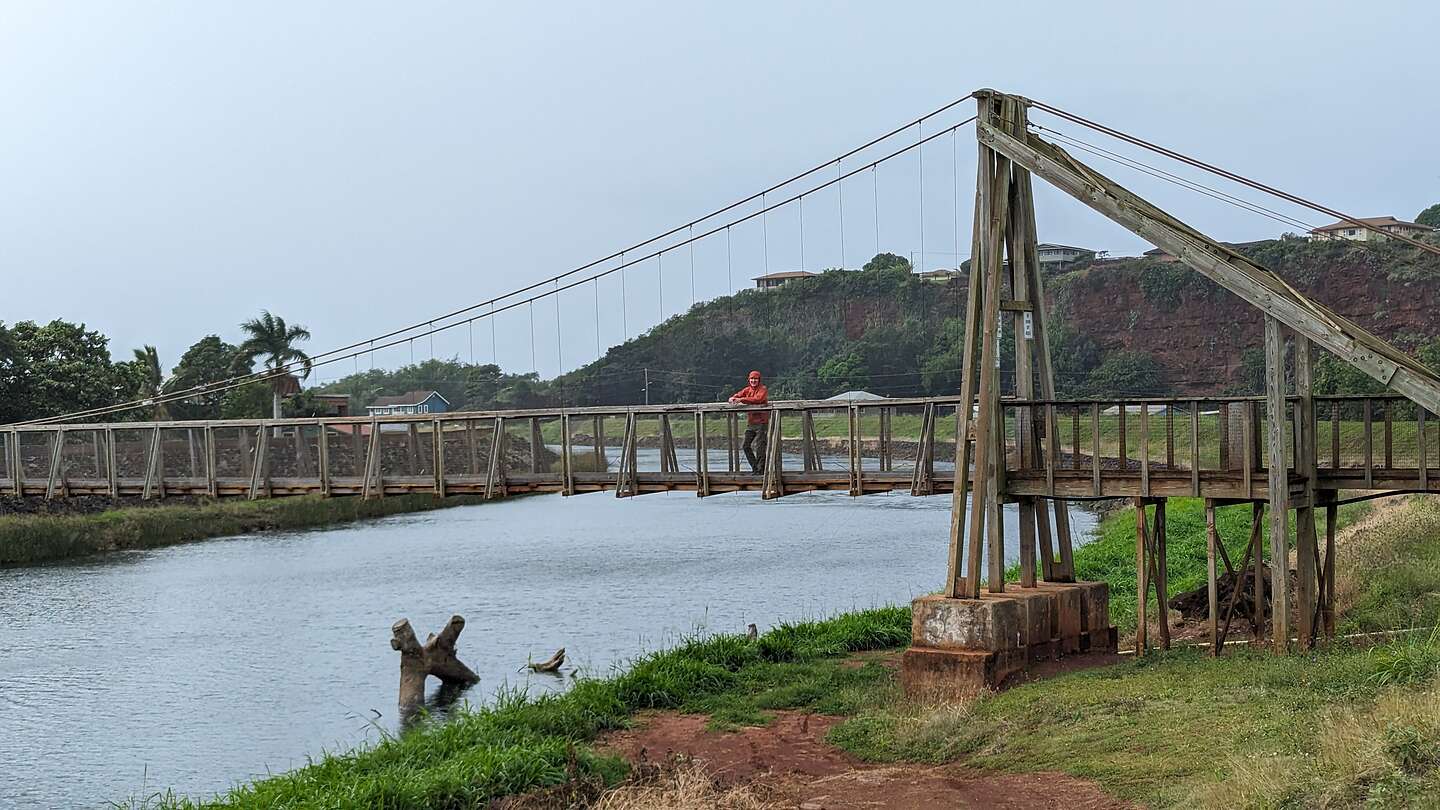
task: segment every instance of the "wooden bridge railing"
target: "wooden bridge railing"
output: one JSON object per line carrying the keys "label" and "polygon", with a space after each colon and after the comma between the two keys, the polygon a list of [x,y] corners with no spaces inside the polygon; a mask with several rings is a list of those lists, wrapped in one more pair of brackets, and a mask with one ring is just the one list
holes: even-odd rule
{"label": "wooden bridge railing", "polygon": [[[28,426],[0,429],[0,493],[56,498],[77,495],[164,497],[171,494],[255,498],[313,493],[372,497],[410,492],[499,496],[524,491],[590,492],[611,489],[621,496],[680,489],[703,495],[754,489],[771,498],[808,490],[843,490],[855,495],[899,489],[922,495],[953,491],[958,397],[860,401],[793,401],[749,410],[714,403],[373,417]],[[1268,479],[1260,433],[1266,403],[1259,397],[1004,401],[997,443],[1003,443],[1005,495],[1070,498],[1198,496],[1244,500],[1266,497]],[[1401,397],[1315,397],[1319,488],[1433,491],[1440,480],[1440,421]],[[1292,487],[1304,483],[1293,471],[1296,439],[1294,398],[1286,413]],[[751,448],[765,465],[754,473],[743,450],[748,426],[758,428]],[[748,425],[751,412],[765,414],[764,424]]]}

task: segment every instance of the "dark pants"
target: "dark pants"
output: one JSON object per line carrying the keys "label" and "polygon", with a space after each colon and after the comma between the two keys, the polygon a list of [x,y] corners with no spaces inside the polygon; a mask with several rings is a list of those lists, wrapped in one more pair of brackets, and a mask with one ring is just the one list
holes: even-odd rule
{"label": "dark pants", "polygon": [[743,447],[744,453],[754,473],[759,474],[764,471],[766,456],[766,439],[767,425],[763,423],[748,425],[744,435]]}

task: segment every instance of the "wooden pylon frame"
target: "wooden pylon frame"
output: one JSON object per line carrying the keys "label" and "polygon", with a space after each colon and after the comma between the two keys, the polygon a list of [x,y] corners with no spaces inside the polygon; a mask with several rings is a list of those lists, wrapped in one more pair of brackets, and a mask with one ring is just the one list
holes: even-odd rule
{"label": "wooden pylon frame", "polygon": [[[957,411],[957,445],[946,595],[953,598],[979,598],[981,550],[988,559],[988,589],[994,594],[1005,590],[1001,498],[1004,487],[1005,428],[997,361],[1002,309],[1010,313],[1016,336],[1016,396],[1027,401],[1035,398],[1037,378],[1042,398],[1055,398],[1053,368],[1046,336],[1047,314],[1038,266],[1031,173],[981,141],[961,383],[962,404]],[[1073,581],[1073,555],[1066,503],[1057,499],[1029,498],[1020,502],[1022,559],[1034,566],[1033,548],[1042,543],[1043,578],[1052,581]],[[1042,452],[1052,453],[1056,432],[1053,408],[1045,408],[1041,414],[1017,413],[1017,440],[1025,458],[1039,465]],[[982,92],[978,96],[979,120],[1007,132],[1024,134],[1027,124],[1025,106],[1015,97]],[[1034,586],[1034,575],[1022,572],[1022,587]],[[1009,299],[1002,302],[1003,282],[1008,282]],[[966,440],[973,422],[974,447]],[[968,518],[966,512],[966,482],[970,491]],[[974,413],[962,403],[976,401]],[[1050,512],[1054,510],[1053,535]]]}

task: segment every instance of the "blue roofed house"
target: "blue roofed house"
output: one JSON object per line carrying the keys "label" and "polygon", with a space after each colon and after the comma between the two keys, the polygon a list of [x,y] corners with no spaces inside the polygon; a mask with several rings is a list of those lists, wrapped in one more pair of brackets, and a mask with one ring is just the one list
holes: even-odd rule
{"label": "blue roofed house", "polygon": [[449,411],[450,403],[441,394],[435,391],[416,390],[401,395],[379,397],[366,408],[368,416],[377,416],[443,413]]}

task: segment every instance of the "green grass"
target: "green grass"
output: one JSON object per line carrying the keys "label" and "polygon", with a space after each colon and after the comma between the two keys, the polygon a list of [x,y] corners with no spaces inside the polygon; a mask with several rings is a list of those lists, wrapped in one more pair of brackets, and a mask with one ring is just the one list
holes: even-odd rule
{"label": "green grass", "polygon": [[[644,656],[616,678],[580,680],[566,693],[534,696],[513,692],[500,695],[493,705],[454,711],[446,722],[427,723],[358,751],[324,756],[304,768],[245,785],[209,800],[170,796],[134,797],[120,806],[172,808],[271,807],[302,808],[481,808],[497,797],[559,783],[572,776],[601,777],[612,781],[625,772],[625,765],[582,746],[604,730],[625,727],[637,710],[658,709],[713,713],[719,725],[762,722],[768,709],[795,708],[840,712],[855,709],[862,693],[889,677],[878,663],[854,668],[840,666],[838,657],[853,651],[895,647],[909,640],[909,609],[891,607],[843,615],[829,620],[782,625],[752,641],[731,634],[695,639],[672,650]],[[573,750],[578,774],[566,770]]]}
{"label": "green grass", "polygon": [[455,496],[440,501],[425,493],[367,500],[354,497],[325,499],[317,496],[256,500],[226,500],[171,506],[128,507],[86,515],[7,515],[0,518],[0,566],[29,564],[120,550],[152,548],[210,538],[261,531],[312,528],[368,518],[483,502],[479,496]]}
{"label": "green grass", "polygon": [[[1366,632],[1390,629],[1440,625],[1440,498],[1417,496],[1408,499],[1402,508],[1387,510],[1377,515],[1376,526],[1367,533],[1366,542],[1345,548],[1338,558],[1340,590],[1337,596],[1345,609],[1339,627],[1341,632]],[[1369,572],[1374,574],[1345,577],[1346,571]]]}

